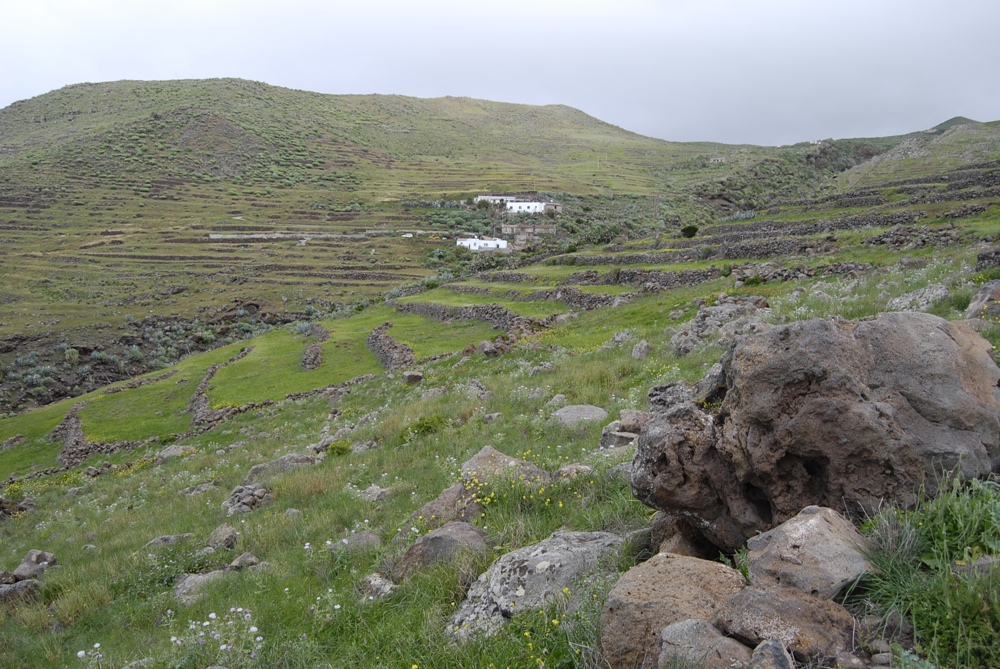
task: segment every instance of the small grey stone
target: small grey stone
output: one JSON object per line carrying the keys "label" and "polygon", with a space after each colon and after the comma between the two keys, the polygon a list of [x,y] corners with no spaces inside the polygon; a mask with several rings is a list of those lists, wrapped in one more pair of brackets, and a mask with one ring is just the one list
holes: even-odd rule
{"label": "small grey stone", "polygon": [[494,413],[485,414],[482,419],[484,424],[490,424],[499,419],[502,418],[503,414],[498,412]]}
{"label": "small grey stone", "polygon": [[194,535],[191,533],[183,533],[185,534],[171,535],[165,535],[152,539],[144,545],[144,548],[150,549],[154,549],[173,545],[181,541],[188,539]]}
{"label": "small grey stone", "polygon": [[288,518],[296,518],[302,516],[302,513],[299,509],[289,508],[283,513],[283,517]]}
{"label": "small grey stone", "polygon": [[235,545],[237,541],[239,533],[235,528],[228,524],[223,524],[216,528],[211,534],[206,542],[206,546],[216,549],[232,549]]}
{"label": "small grey stone", "polygon": [[260,560],[250,552],[244,552],[230,563],[227,568],[227,569],[236,571],[259,564]]}
{"label": "small grey stone", "polygon": [[892,653],[877,653],[872,656],[871,661],[873,665],[880,666],[890,666],[892,662]]}

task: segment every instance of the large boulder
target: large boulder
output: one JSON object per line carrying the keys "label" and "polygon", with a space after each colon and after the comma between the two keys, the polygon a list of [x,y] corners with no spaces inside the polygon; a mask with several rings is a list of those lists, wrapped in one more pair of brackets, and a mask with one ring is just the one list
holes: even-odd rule
{"label": "large boulder", "polygon": [[802,591],[829,600],[846,587],[857,581],[860,576],[871,569],[861,550],[866,541],[852,523],[832,509],[814,506],[802,510],[798,515],[767,532],[747,540],[748,574],[751,582],[757,584],[768,582],[794,587]]}
{"label": "large boulder", "polygon": [[467,639],[479,633],[487,635],[495,634],[513,615],[542,608],[563,600],[568,612],[576,611],[582,599],[581,583],[604,573],[613,573],[613,562],[623,544],[622,537],[602,532],[556,532],[547,539],[500,556],[475,582],[449,624],[449,632],[458,639]]}
{"label": "large boulder", "polygon": [[654,508],[681,513],[718,547],[734,551],[747,539],[786,520],[808,505],[826,506],[846,514],[874,508],[883,500],[907,506],[915,502],[922,485],[933,495],[940,471],[954,469],[966,476],[984,476],[1000,467],[1000,376],[990,344],[962,322],[949,322],[929,314],[898,312],[853,322],[837,319],[798,322],[739,340],[722,359],[721,405],[713,412],[675,392],[664,402],[659,388],[653,404],[665,408],[640,431],[631,482],[635,496]]}
{"label": "large boulder", "polygon": [[745,580],[739,572],[720,563],[691,557],[661,553],[627,571],[607,595],[601,621],[602,648],[608,665],[613,669],[647,669],[657,666],[662,630],[673,623],[687,619],[710,619],[727,598],[745,588]]}

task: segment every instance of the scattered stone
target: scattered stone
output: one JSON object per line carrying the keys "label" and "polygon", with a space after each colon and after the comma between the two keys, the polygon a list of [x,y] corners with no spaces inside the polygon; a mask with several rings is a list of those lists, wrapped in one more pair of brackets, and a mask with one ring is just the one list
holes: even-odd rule
{"label": "scattered stone", "polygon": [[28,579],[19,581],[13,584],[0,585],[0,604],[4,604],[27,600],[35,600],[39,598],[41,587],[40,582],[34,579]]}
{"label": "scattered stone", "polygon": [[206,542],[206,546],[217,550],[234,548],[240,533],[235,528],[228,524],[223,524],[216,528],[211,534]]}
{"label": "scattered stone", "polygon": [[673,667],[678,660],[704,669],[732,669],[750,661],[751,650],[737,641],[725,636],[705,620],[691,618],[672,623],[662,630],[660,638],[660,652],[657,667]]}
{"label": "scattered stone", "polygon": [[660,553],[626,572],[608,594],[601,619],[601,633],[605,659],[612,669],[652,668],[659,657],[660,632],[669,625],[688,618],[710,619],[727,598],[745,588],[745,580],[739,572],[721,563],[683,556]]}
{"label": "scattered stone", "polygon": [[621,421],[614,421],[603,427],[601,438],[598,446],[603,449],[623,447],[632,443],[638,436],[638,434],[621,430]]}
{"label": "scattered stone", "polygon": [[979,288],[972,298],[965,314],[966,319],[994,319],[1000,316],[1000,280],[994,280],[985,283]]}
{"label": "scattered stone", "polygon": [[484,531],[467,522],[452,521],[422,536],[404,553],[395,569],[395,579],[406,580],[417,571],[423,570],[441,562],[452,561],[462,553],[485,555],[491,551],[486,542],[487,535]]}
{"label": "scattered stone", "polygon": [[712,623],[726,634],[757,644],[776,637],[801,661],[815,661],[834,656],[848,648],[854,631],[854,619],[844,608],[831,601],[810,596],[797,589],[771,585],[765,586],[751,585],[731,596],[719,609],[711,619]]}
{"label": "scattered stone", "polygon": [[483,415],[482,419],[484,424],[490,424],[502,418],[503,414],[498,412]]}
{"label": "scattered stone", "polygon": [[397,540],[406,537],[418,523],[427,529],[433,529],[453,520],[470,522],[480,517],[483,511],[482,507],[475,499],[475,492],[471,486],[460,481],[445,489],[437,498],[426,503],[412,514],[408,519],[397,536]]}
{"label": "scattered stone", "polygon": [[553,371],[555,367],[553,363],[549,362],[543,362],[538,365],[532,368],[529,373],[529,376],[534,376],[540,374],[547,373]]}
{"label": "scattered stone", "polygon": [[591,474],[595,470],[591,466],[580,463],[571,463],[566,465],[565,465],[555,472],[554,478],[559,479],[571,479],[578,476]]}
{"label": "scattered stone", "polygon": [[351,552],[380,547],[382,543],[381,538],[378,534],[372,531],[367,530],[359,533],[350,535],[336,542],[330,544],[329,549],[331,553],[337,553],[343,551]]}
{"label": "scattered stone", "polygon": [[248,486],[266,478],[279,474],[287,472],[300,467],[314,465],[317,461],[316,457],[308,454],[290,453],[279,458],[273,462],[259,464],[252,467],[243,482],[243,486]]}
{"label": "scattered stone", "polygon": [[651,344],[647,340],[642,340],[634,346],[631,355],[633,359],[640,360],[644,360],[648,358],[651,352],[652,348]]}
{"label": "scattered stone", "polygon": [[375,600],[384,599],[390,597],[396,588],[392,582],[379,573],[373,573],[362,578],[358,585],[358,589],[364,599]]}
{"label": "scattered stone", "polygon": [[[701,306],[695,316],[688,322],[682,325],[677,333],[670,338],[669,345],[678,356],[684,356],[719,336],[729,341],[738,336],[763,331],[772,327],[761,318],[769,312],[769,307],[765,299],[758,296],[732,297],[722,294],[713,306]],[[754,266],[756,271],[760,271],[762,266]]]}
{"label": "scattered stone", "polygon": [[244,552],[230,563],[227,567],[228,570],[233,571],[237,571],[260,564],[260,560],[250,552]]}
{"label": "scattered stone", "polygon": [[391,491],[387,488],[383,488],[375,484],[374,483],[360,493],[360,498],[365,501],[371,503],[376,503],[382,501],[388,497]]}
{"label": "scattered stone", "polygon": [[378,445],[378,442],[374,440],[369,440],[362,442],[354,442],[351,446],[351,450],[352,454],[358,454],[368,452],[377,449]]}
{"label": "scattered stone", "polygon": [[204,483],[195,485],[183,489],[178,493],[185,496],[196,496],[213,490],[219,487],[218,483],[214,481]]}
{"label": "scattered stone", "polygon": [[463,480],[468,482],[479,481],[500,477],[521,479],[526,481],[547,484],[550,479],[549,474],[532,463],[509,456],[488,445],[482,448],[479,452],[463,464],[461,468],[461,476]]}
{"label": "scattered stone", "polygon": [[449,632],[462,641],[479,633],[493,635],[514,615],[546,607],[565,597],[565,609],[569,614],[579,608],[585,590],[581,586],[585,579],[599,581],[613,573],[613,566],[609,564],[621,549],[622,539],[614,534],[599,532],[556,532],[547,539],[500,556],[475,582],[449,624]]}
{"label": "scattered stone", "polygon": [[408,384],[414,384],[418,383],[422,381],[424,377],[423,373],[421,371],[413,370],[402,371],[402,377],[404,381]]}
{"label": "scattered stone", "polygon": [[302,516],[302,513],[299,509],[289,508],[283,513],[283,517],[289,519],[295,519]]}
{"label": "scattered stone", "polygon": [[753,651],[748,669],[796,669],[795,662],[780,639],[772,638],[761,642]]}
{"label": "scattered stone", "polygon": [[642,428],[646,424],[651,420],[652,416],[651,412],[625,409],[620,412],[619,425],[619,429],[624,432],[633,433],[638,433]]}
{"label": "scattered stone", "polygon": [[156,549],[173,545],[177,543],[188,539],[194,535],[191,533],[183,533],[185,534],[171,535],[165,535],[152,539],[144,545],[144,548],[149,549]]}
{"label": "scattered stone", "polygon": [[751,538],[746,542],[749,580],[756,585],[768,582],[793,587],[822,599],[831,599],[846,587],[854,583],[871,567],[859,549],[867,542],[849,521],[832,509],[809,505],[799,514],[766,533]]}
{"label": "scattered stone", "polygon": [[216,570],[202,574],[182,574],[175,581],[173,591],[175,596],[185,605],[191,605],[200,597],[204,588],[210,583],[225,577],[227,573],[225,570]]}
{"label": "scattered stone", "polygon": [[947,287],[939,284],[935,284],[890,300],[887,305],[887,311],[907,311],[920,312],[927,311],[936,303],[949,297],[950,293]]}
{"label": "scattered stone", "polygon": [[888,653],[881,653],[873,654],[871,660],[872,664],[876,666],[890,666],[892,663],[892,652]]}
{"label": "scattered stone", "polygon": [[546,402],[545,406],[547,407],[562,406],[566,404],[567,398],[565,394],[559,394],[555,395]]}
{"label": "scattered stone", "polygon": [[424,401],[436,398],[445,396],[448,392],[446,386],[439,386],[427,390],[422,393],[421,398]]}
{"label": "scattered stone", "polygon": [[556,411],[552,414],[552,418],[564,427],[571,428],[581,424],[602,421],[606,420],[608,416],[607,412],[602,408],[591,405],[568,405]]}
{"label": "scattered stone", "polygon": [[156,463],[161,464],[166,461],[174,458],[185,457],[198,451],[193,447],[188,445],[172,444],[159,452],[155,457]]}
{"label": "scattered stone", "polygon": [[0,585],[9,585],[14,583],[18,580],[16,576],[12,572],[4,570],[0,570]]}

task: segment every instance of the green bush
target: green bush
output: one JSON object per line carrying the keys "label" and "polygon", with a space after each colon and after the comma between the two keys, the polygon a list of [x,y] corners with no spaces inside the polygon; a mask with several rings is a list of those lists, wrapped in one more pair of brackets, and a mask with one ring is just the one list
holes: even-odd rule
{"label": "green bush", "polygon": [[688,225],[683,227],[682,227],[680,231],[683,237],[688,238],[694,238],[700,228],[696,225]]}

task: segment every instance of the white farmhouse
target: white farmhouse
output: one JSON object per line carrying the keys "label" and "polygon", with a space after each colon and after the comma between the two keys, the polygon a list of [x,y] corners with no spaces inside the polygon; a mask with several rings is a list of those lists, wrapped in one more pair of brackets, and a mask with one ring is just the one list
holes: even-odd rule
{"label": "white farmhouse", "polygon": [[562,213],[562,205],[558,203],[552,202],[518,201],[506,202],[506,211],[512,213],[543,213],[551,210],[557,213]]}
{"label": "white farmhouse", "polygon": [[488,195],[479,195],[475,198],[475,202],[485,201],[493,204],[513,202],[517,199],[517,196],[511,195],[500,195],[490,194]]}
{"label": "white farmhouse", "polygon": [[485,237],[481,239],[477,237],[469,238],[457,238],[457,245],[466,247],[472,251],[486,251],[507,250],[508,244],[506,240],[495,238]]}

